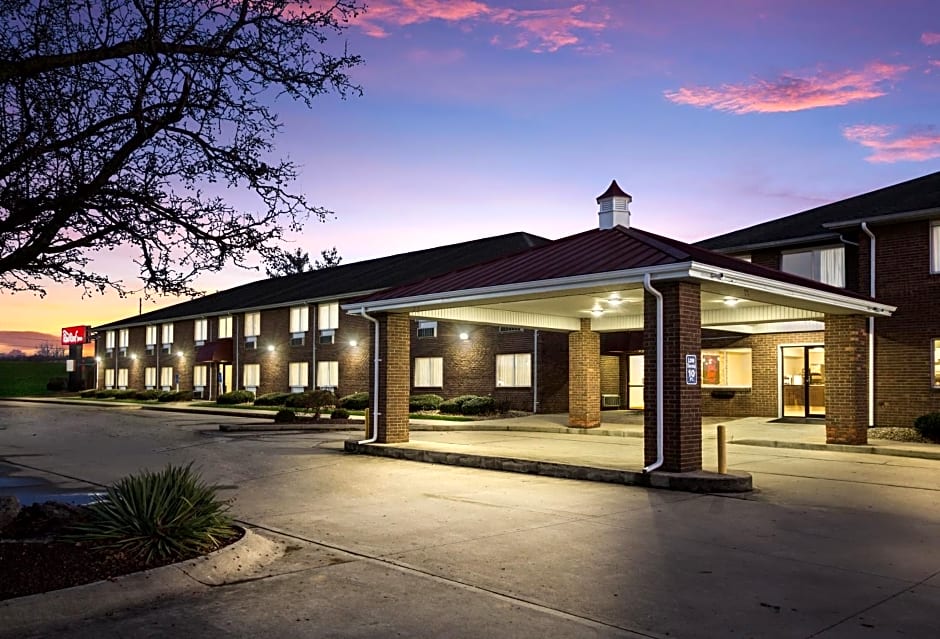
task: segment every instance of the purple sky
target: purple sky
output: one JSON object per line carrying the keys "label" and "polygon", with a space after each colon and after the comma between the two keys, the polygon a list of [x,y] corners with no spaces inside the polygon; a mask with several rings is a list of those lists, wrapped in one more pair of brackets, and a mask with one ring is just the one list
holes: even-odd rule
{"label": "purple sky", "polygon": [[[280,104],[284,126],[277,148],[303,166],[297,188],[336,213],[336,220],[313,224],[293,241],[313,255],[335,245],[346,262],[515,231],[559,238],[597,225],[595,197],[615,178],[633,197],[633,225],[689,242],[940,170],[940,4],[936,0],[830,1],[727,0],[704,2],[593,0],[372,0],[369,11],[344,33],[350,49],[365,56],[365,65],[353,73],[366,95],[344,101],[325,96],[312,112],[287,101]],[[47,299],[4,295],[0,330],[56,329],[70,324],[99,323],[135,314],[137,299],[81,298],[73,289],[51,287]],[[259,273],[234,267],[196,283],[210,292],[259,278]],[[115,262],[111,272],[131,278],[134,272]],[[227,194],[237,204],[244,196]]]}

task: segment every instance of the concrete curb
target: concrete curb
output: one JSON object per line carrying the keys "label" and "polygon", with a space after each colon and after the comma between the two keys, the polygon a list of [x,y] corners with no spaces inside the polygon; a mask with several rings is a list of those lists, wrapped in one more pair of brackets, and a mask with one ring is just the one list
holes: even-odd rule
{"label": "concrete curb", "polygon": [[111,580],[95,582],[69,588],[11,599],[0,602],[0,636],[17,636],[45,628],[73,623],[78,620],[98,616],[185,592],[232,583],[252,578],[252,574],[283,555],[283,546],[244,528],[245,534],[240,540],[206,556],[141,572],[128,574]]}
{"label": "concrete curb", "polygon": [[727,443],[750,446],[804,450],[842,452],[903,457],[940,460],[940,451],[903,449],[883,447],[875,445],[853,445],[771,440],[741,439],[735,439]]}
{"label": "concrete curb", "polygon": [[655,472],[648,474],[636,471],[592,467],[524,459],[437,451],[409,448],[399,445],[362,444],[354,440],[347,440],[343,446],[346,452],[429,463],[530,474],[561,478],[621,484],[702,493],[729,493],[748,492],[753,490],[751,474],[720,474],[707,471],[684,473]]}

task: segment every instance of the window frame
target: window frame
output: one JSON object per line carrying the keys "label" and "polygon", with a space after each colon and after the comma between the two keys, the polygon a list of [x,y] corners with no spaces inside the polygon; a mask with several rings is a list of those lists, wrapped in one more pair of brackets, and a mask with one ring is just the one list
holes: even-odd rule
{"label": "window frame", "polygon": [[931,339],[931,349],[932,353],[930,361],[931,361],[931,388],[940,390],[940,337]]}
{"label": "window frame", "polygon": [[935,220],[930,223],[929,248],[929,274],[940,274],[940,220]]}
{"label": "window frame", "polygon": [[[421,320],[417,321],[416,336],[419,339],[423,339],[436,338],[438,335],[438,322],[429,320]],[[422,331],[428,331],[429,329],[432,333],[422,335]]]}
{"label": "window frame", "polygon": [[[517,352],[515,353],[500,353],[496,354],[495,367],[495,384],[496,388],[532,388],[532,352]],[[500,379],[500,372],[505,368],[500,366],[500,360],[508,357],[512,357],[512,373],[510,382],[508,383]],[[527,381],[520,383],[519,374],[523,369],[526,373]],[[520,360],[525,360],[525,368],[520,367]]]}
{"label": "window frame", "polygon": [[[443,357],[415,357],[413,361],[413,386],[416,388],[434,388],[439,389],[443,388]],[[427,381],[431,383],[419,383],[419,381]]]}
{"label": "window frame", "polygon": [[[810,248],[798,249],[781,252],[780,263],[780,270],[786,273],[806,278],[823,284],[840,288],[846,288],[846,257],[844,244],[818,246]],[[837,250],[841,255],[841,282],[831,282],[823,279],[823,252]],[[799,272],[788,270],[784,267],[784,261],[787,256],[796,256],[798,255],[809,255],[811,261],[809,275]]]}

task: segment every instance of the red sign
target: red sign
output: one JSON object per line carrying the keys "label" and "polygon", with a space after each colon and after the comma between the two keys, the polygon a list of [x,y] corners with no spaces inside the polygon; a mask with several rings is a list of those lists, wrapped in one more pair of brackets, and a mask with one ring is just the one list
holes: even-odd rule
{"label": "red sign", "polygon": [[61,345],[67,345],[84,344],[89,342],[90,331],[90,327],[86,326],[74,326],[74,327],[61,328]]}

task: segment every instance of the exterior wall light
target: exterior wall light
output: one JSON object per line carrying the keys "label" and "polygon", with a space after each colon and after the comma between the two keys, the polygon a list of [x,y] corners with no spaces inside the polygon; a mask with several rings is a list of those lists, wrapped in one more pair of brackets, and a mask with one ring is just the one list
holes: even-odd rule
{"label": "exterior wall light", "polygon": [[136,353],[132,353],[129,355],[130,359],[135,360],[137,359],[137,355]]}
{"label": "exterior wall light", "polygon": [[182,352],[177,352],[177,356],[179,359],[183,359],[184,357],[184,353]]}
{"label": "exterior wall light", "polygon": [[459,333],[459,339],[463,341],[465,341],[469,339],[469,334],[466,332],[463,332]]}
{"label": "exterior wall light", "polygon": [[273,344],[269,344],[267,348],[268,352],[274,352],[275,348]]}
{"label": "exterior wall light", "polygon": [[349,341],[349,345],[352,347],[356,347],[358,345],[358,341],[354,339],[353,339]]}
{"label": "exterior wall light", "polygon": [[96,364],[101,362],[101,357],[95,357]]}

